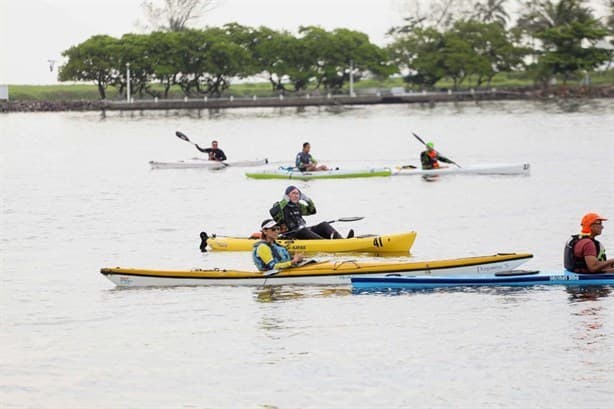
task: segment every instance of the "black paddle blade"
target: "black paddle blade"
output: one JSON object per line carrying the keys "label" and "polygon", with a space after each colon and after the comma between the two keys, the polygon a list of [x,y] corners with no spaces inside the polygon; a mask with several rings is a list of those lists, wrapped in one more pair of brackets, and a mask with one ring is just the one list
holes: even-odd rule
{"label": "black paddle blade", "polygon": [[206,232],[201,232],[200,234],[201,242],[199,247],[202,253],[203,252],[207,252],[207,241],[209,237]]}
{"label": "black paddle blade", "polygon": [[365,218],[363,217],[342,217],[338,219],[337,220],[337,221],[344,222],[351,222],[361,220]]}
{"label": "black paddle blade", "polygon": [[191,142],[187,136],[183,133],[179,131],[176,131],[176,136],[185,141],[190,142]]}

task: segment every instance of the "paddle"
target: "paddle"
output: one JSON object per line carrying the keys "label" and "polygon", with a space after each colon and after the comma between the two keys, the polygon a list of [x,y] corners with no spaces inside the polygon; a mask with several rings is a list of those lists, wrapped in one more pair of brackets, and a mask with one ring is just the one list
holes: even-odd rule
{"label": "paddle", "polygon": [[[333,220],[328,221],[329,225],[330,224],[337,222],[351,222],[361,220],[365,218],[363,217],[355,216],[353,217],[343,217]],[[280,234],[281,236],[294,233],[300,230],[305,227],[301,227],[301,228],[290,231],[285,232]]]}
{"label": "paddle", "polygon": [[[412,132],[412,135],[425,146],[427,146],[423,139],[416,134]],[[455,162],[451,160],[450,160],[452,164],[456,165],[456,166],[460,168],[462,167]]]}
{"label": "paddle", "polygon": [[[313,259],[307,259],[309,260],[304,260],[299,263],[295,266],[291,268],[296,268],[305,266],[306,265],[317,263],[319,262],[319,260]],[[282,269],[276,269],[278,270],[273,269],[275,270],[271,270],[263,272],[263,275],[268,278],[279,273],[283,271]],[[265,282],[263,285],[266,283],[266,279]]]}
{"label": "paddle", "polygon": [[[192,142],[185,134],[179,131],[176,131],[175,135],[179,138],[187,142],[192,144],[198,148],[196,143]],[[230,165],[222,161],[216,161],[223,165],[224,167],[228,167]]]}

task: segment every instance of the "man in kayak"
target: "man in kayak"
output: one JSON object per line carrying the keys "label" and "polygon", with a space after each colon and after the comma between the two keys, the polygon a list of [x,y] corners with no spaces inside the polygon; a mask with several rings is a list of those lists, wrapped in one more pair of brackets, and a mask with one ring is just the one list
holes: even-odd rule
{"label": "man in kayak", "polygon": [[[313,200],[299,190],[296,186],[291,185],[286,188],[285,193],[281,201],[275,203],[270,210],[270,214],[278,224],[282,227],[282,231],[285,237],[300,239],[340,239],[343,237],[328,222],[324,221],[314,226],[308,227],[302,215],[312,215],[316,213],[316,208]],[[354,233],[351,229],[347,238],[353,237]]]}
{"label": "man in kayak", "polygon": [[299,169],[301,172],[310,171],[319,171],[328,170],[328,167],[325,165],[318,165],[317,162],[310,153],[310,146],[309,142],[303,143],[303,150],[296,155],[295,163],[295,167]]}
{"label": "man in kayak", "polygon": [[566,270],[581,273],[614,273],[614,259],[606,259],[605,248],[594,238],[602,233],[603,227],[603,222],[608,220],[595,213],[591,212],[584,215],[581,221],[582,229],[580,235],[573,235],[568,241],[565,246],[564,257],[564,265]]}
{"label": "man in kayak", "polygon": [[278,244],[276,240],[279,234],[280,228],[274,220],[267,219],[262,222],[261,227],[262,240],[258,241],[253,247],[252,258],[259,271],[266,271],[282,269],[297,266],[303,259],[302,253],[298,253],[291,257],[286,248]]}
{"label": "man in kayak", "polygon": [[200,151],[208,154],[209,158],[209,160],[218,161],[225,161],[227,158],[225,154],[222,150],[218,148],[218,141],[214,140],[213,140],[210,148],[202,148],[197,144],[195,144],[196,148]]}
{"label": "man in kayak", "polygon": [[434,148],[434,143],[429,141],[426,145],[426,150],[421,152],[420,156],[422,167],[422,169],[435,169],[440,168],[439,161],[451,164],[455,162],[439,154]]}

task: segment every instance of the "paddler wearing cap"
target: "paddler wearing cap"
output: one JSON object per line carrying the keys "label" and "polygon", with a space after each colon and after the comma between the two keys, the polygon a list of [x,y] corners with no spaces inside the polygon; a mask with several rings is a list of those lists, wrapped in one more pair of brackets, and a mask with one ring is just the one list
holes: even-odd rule
{"label": "paddler wearing cap", "polygon": [[453,161],[439,154],[434,148],[434,143],[429,141],[426,145],[426,150],[421,152],[420,156],[422,167],[422,169],[433,169],[440,168],[439,161],[446,163],[453,164]]}
{"label": "paddler wearing cap", "polygon": [[297,266],[303,259],[302,253],[296,253],[293,257],[288,253],[287,249],[276,242],[280,229],[276,222],[272,219],[266,219],[261,224],[261,237],[263,238],[254,245],[252,253],[252,259],[259,271],[264,271],[277,270]]}
{"label": "paddler wearing cap", "polygon": [[603,222],[608,220],[593,211],[584,215],[581,221],[581,230],[580,234],[572,235],[565,246],[564,253],[564,265],[566,270],[579,273],[610,273],[614,272],[614,259],[607,259],[604,246],[594,238],[601,234],[603,229]]}
{"label": "paddler wearing cap", "polygon": [[[324,221],[314,226],[308,227],[306,222],[302,216],[307,215],[312,215],[316,213],[316,208],[313,200],[299,190],[296,186],[290,185],[285,189],[283,199],[274,203],[269,212],[275,221],[281,226],[284,237],[300,239],[340,239],[343,237],[328,222]],[[353,236],[353,231],[350,231],[349,236]]]}

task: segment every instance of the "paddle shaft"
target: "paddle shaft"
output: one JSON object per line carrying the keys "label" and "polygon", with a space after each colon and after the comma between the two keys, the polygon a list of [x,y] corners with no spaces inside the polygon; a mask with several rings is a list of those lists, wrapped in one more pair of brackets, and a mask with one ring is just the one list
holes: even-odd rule
{"label": "paddle shaft", "polygon": [[[425,146],[427,146],[427,145],[422,138],[415,133],[412,132],[412,135]],[[462,167],[455,162],[453,161],[450,162],[455,165],[460,168]]]}

